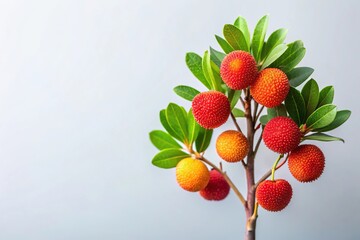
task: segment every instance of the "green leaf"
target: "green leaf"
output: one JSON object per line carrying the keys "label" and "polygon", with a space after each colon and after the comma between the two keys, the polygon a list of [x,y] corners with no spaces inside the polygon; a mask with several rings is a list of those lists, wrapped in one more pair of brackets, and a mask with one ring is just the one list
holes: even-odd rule
{"label": "green leaf", "polygon": [[228,100],[229,98],[231,109],[233,109],[235,107],[240,98],[242,90],[241,92],[241,90],[237,90],[229,89]]}
{"label": "green leaf", "polygon": [[234,25],[235,26],[240,29],[240,30],[243,34],[247,44],[247,46],[250,46],[250,33],[248,28],[247,21],[242,17],[240,16],[235,20]]}
{"label": "green leaf", "polygon": [[284,104],[282,104],[278,106],[273,108],[267,108],[267,115],[269,119],[269,120],[275,117],[282,116],[287,116],[287,113],[286,108]]}
{"label": "green leaf", "polygon": [[320,91],[319,98],[319,102],[317,108],[321,107],[322,106],[327,104],[331,104],[333,102],[334,96],[334,87],[332,86],[328,86],[324,88]]}
{"label": "green leaf", "polygon": [[270,16],[266,15],[259,20],[255,28],[251,45],[252,52],[254,56],[257,61],[257,63],[260,59],[266,33],[268,25],[269,17]]}
{"label": "green leaf", "polygon": [[191,87],[183,85],[180,85],[174,88],[174,92],[181,97],[187,100],[192,101],[195,96],[200,93],[199,91]]}
{"label": "green leaf", "polygon": [[310,116],[310,114],[314,112],[317,106],[319,98],[319,88],[317,82],[313,79],[311,79],[305,84],[301,92],[302,95],[304,99],[306,108],[306,117]]}
{"label": "green leaf", "polygon": [[297,67],[299,68],[295,68],[286,74],[292,87],[296,87],[300,85],[309,78],[314,71],[315,70],[309,67]]}
{"label": "green leaf", "polygon": [[210,55],[208,51],[205,51],[202,64],[203,70],[205,77],[210,84],[211,85],[211,89],[219,91],[222,91],[221,84],[221,83],[218,78],[215,78],[212,68],[211,64]]}
{"label": "green leaf", "polygon": [[184,110],[179,106],[173,103],[170,103],[167,108],[166,111],[166,117],[169,125],[179,136],[181,141],[185,143],[188,143],[188,137],[187,139],[188,133],[187,118],[186,111],[184,116]]}
{"label": "green leaf", "polygon": [[292,87],[291,87],[286,99],[285,100],[285,105],[290,117],[296,122],[299,127],[305,120],[306,112],[305,103],[303,98],[300,92],[296,89]]}
{"label": "green leaf", "polygon": [[345,142],[344,139],[337,137],[329,135],[322,133],[315,133],[304,137],[303,139],[306,140],[310,140],[323,141],[327,142],[332,141],[342,141],[343,143]]}
{"label": "green leaf", "polygon": [[221,92],[225,93],[226,89],[225,87],[225,89],[222,87],[223,81],[220,75],[220,70],[218,66],[210,59],[210,63],[214,79],[215,79],[216,85],[217,83],[219,88],[220,86]]}
{"label": "green leaf", "polygon": [[215,35],[215,37],[218,43],[225,53],[227,53],[227,54],[235,50],[234,49],[225,39],[224,39],[217,35]]}
{"label": "green leaf", "polygon": [[231,45],[233,49],[238,50],[249,51],[249,49],[243,33],[241,32],[239,28],[235,27],[235,26],[230,24],[226,24],[223,29],[223,34],[227,42]]}
{"label": "green leaf", "polygon": [[292,43],[288,44],[288,47],[286,51],[274,62],[269,66],[272,67],[279,68],[285,72],[288,72],[292,70],[302,59],[305,55],[306,50],[303,46],[303,42],[299,40]]}
{"label": "green leaf", "polygon": [[334,121],[334,120],[336,116],[336,106],[331,104],[327,104],[322,106],[315,111],[310,115],[306,121],[306,124],[307,128],[312,129],[312,130],[322,128],[327,126]]}
{"label": "green leaf", "polygon": [[180,145],[167,133],[163,131],[159,130],[154,130],[149,133],[150,139],[154,146],[160,150],[170,148],[181,148],[181,145]]}
{"label": "green leaf", "polygon": [[210,47],[210,58],[212,62],[214,62],[219,68],[221,65],[221,63],[224,58],[227,55],[214,49]]}
{"label": "green leaf", "polygon": [[232,110],[232,114],[235,115],[233,116],[237,118],[240,117],[245,117],[245,112],[243,110],[236,108],[235,108]]}
{"label": "green leaf", "polygon": [[211,56],[210,58],[210,62],[211,68],[213,71],[214,76],[218,75],[218,76],[222,82],[221,76],[220,78],[220,69],[218,65],[214,63],[211,59]]}
{"label": "green leaf", "polygon": [[330,131],[337,128],[347,121],[351,114],[351,111],[347,110],[342,110],[337,112],[335,118],[333,122],[327,126],[323,128],[318,129],[317,131],[321,132],[325,132]]}
{"label": "green leaf", "polygon": [[262,125],[266,125],[270,119],[268,115],[262,115],[259,120]]}
{"label": "green leaf", "polygon": [[283,43],[286,37],[288,31],[289,30],[281,28],[283,29],[279,29],[273,32],[268,39],[265,46],[263,48],[262,55],[262,59],[266,58],[271,52],[275,47]]}
{"label": "green leaf", "polygon": [[288,46],[285,44],[281,44],[277,46],[270,52],[270,53],[266,59],[265,58],[263,65],[262,63],[261,69],[263,69],[267,67],[277,59],[287,50]]}
{"label": "green leaf", "polygon": [[200,130],[200,126],[196,121],[193,115],[192,110],[191,108],[188,114],[188,124],[189,128],[188,130],[189,134],[188,138],[189,140],[189,144],[192,145],[192,144],[196,139]]}
{"label": "green leaf", "polygon": [[185,158],[190,157],[190,155],[185,153],[178,149],[165,149],[156,154],[152,160],[152,164],[160,168],[162,168],[167,169],[176,167],[177,163],[181,161],[181,160]]}
{"label": "green leaf", "polygon": [[204,75],[202,65],[202,58],[198,55],[195,53],[190,52],[186,54],[186,63],[188,67],[193,74],[206,88],[210,89],[210,85]]}
{"label": "green leaf", "polygon": [[205,129],[201,127],[197,138],[195,142],[196,150],[200,153],[205,151],[208,147],[210,143],[212,136],[213,130],[211,129],[212,130]]}
{"label": "green leaf", "polygon": [[182,141],[181,136],[172,129],[169,124],[166,116],[166,109],[162,109],[164,110],[161,110],[159,116],[160,114],[160,121],[167,132],[173,137],[179,140],[180,141]]}

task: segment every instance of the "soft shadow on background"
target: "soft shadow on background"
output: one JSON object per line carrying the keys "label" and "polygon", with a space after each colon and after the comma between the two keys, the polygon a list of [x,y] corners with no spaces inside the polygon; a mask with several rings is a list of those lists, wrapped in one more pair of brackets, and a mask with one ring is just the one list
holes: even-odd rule
{"label": "soft shadow on background", "polygon": [[[268,213],[261,209],[258,224],[258,239],[296,240],[311,239],[360,239],[360,206],[358,141],[359,103],[358,105],[360,38],[358,26],[360,1],[189,1],[99,1],[24,1],[0,1],[0,239],[12,240],[83,239],[154,239],[243,239],[244,215],[242,207],[233,193],[222,203],[206,202],[196,194],[185,192],[176,185],[174,170],[155,169],[150,161],[156,150],[148,140],[148,131],[161,128],[157,113],[171,101],[189,107],[189,103],[176,96],[171,89],[177,85],[186,84],[204,90],[187,69],[184,60],[185,52],[192,51],[202,54],[210,45],[218,48],[213,34],[220,34],[224,23],[231,23],[239,15],[245,16],[252,30],[259,17],[270,13],[269,31],[282,27],[289,28],[288,42],[299,39],[304,41],[307,53],[301,65],[316,68],[313,76],[321,86],[335,85],[335,102],[340,109],[351,109],[353,114],[350,120],[332,134],[346,138],[346,145],[339,142],[320,144],[326,156],[326,168],[322,178],[311,184],[300,184],[292,178],[285,167],[277,175],[290,180],[294,190],[293,200],[287,209],[280,213]],[[273,162],[275,155],[263,147],[257,162],[257,177],[266,171]],[[225,165],[228,172],[244,192],[244,174],[239,165]],[[214,151],[210,150],[207,157],[215,161],[219,160]],[[221,129],[234,128],[229,122]]]}

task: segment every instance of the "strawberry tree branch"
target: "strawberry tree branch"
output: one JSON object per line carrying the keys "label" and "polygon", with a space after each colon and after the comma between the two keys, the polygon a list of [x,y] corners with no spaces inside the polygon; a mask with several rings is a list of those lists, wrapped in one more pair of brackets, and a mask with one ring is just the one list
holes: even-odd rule
{"label": "strawberry tree branch", "polygon": [[249,88],[245,92],[245,114],[247,125],[247,137],[249,144],[249,151],[247,157],[246,177],[247,183],[247,203],[245,207],[246,218],[247,220],[246,233],[245,238],[248,240],[255,240],[255,229],[257,217],[252,217],[255,210],[255,190],[252,186],[255,184],[254,173],[254,161],[255,159],[254,144],[255,124],[253,115],[251,110],[252,100],[250,93]]}
{"label": "strawberry tree branch", "polygon": [[237,122],[237,121],[233,113],[231,113],[231,117],[234,123],[237,130],[242,133],[241,129],[238,123]]}
{"label": "strawberry tree branch", "polygon": [[253,118],[253,122],[256,123],[256,118],[259,104],[256,102],[254,102],[254,109],[253,113],[254,111],[253,115],[254,117]]}
{"label": "strawberry tree branch", "polygon": [[254,211],[252,215],[247,222],[246,229],[247,227],[248,231],[255,231],[256,225],[256,220],[258,216],[258,202],[255,202]]}
{"label": "strawberry tree branch", "polygon": [[239,97],[241,98],[239,98],[241,102],[243,107],[245,108],[245,102],[241,96]]}
{"label": "strawberry tree branch", "polygon": [[262,140],[263,130],[262,130],[257,142],[255,146],[254,152],[255,154],[256,155],[260,146]]}
{"label": "strawberry tree branch", "polygon": [[260,110],[256,113],[254,120],[254,122],[255,124],[258,120],[264,108],[264,106],[261,106]]}

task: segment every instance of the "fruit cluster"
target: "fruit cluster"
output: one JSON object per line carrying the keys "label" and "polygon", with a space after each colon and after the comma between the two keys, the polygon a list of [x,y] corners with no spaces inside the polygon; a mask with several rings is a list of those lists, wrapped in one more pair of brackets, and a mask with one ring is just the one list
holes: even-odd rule
{"label": "fruit cluster", "polygon": [[[283,103],[288,95],[290,89],[290,85],[287,75],[279,68],[266,68],[258,73],[256,61],[252,55],[244,51],[239,50],[232,52],[225,56],[221,64],[220,71],[221,78],[228,88],[235,90],[250,89],[251,96],[257,103],[269,108],[277,107]],[[295,121],[289,117],[277,116],[268,121],[263,130],[262,138],[265,144],[270,150],[282,154],[290,153],[288,163],[291,174],[301,182],[308,182],[313,181],[320,177],[324,169],[325,158],[321,150],[314,145],[299,145],[304,134]],[[224,124],[228,119],[231,113],[231,107],[227,96],[219,91],[211,90],[196,95],[192,101],[192,109],[195,120],[202,127],[206,129],[214,129]],[[199,160],[186,158],[177,164],[177,181],[182,188],[189,191],[205,191],[210,195],[214,192],[222,191],[221,187],[228,192],[229,184],[217,184],[213,179],[209,182],[209,172],[204,164]],[[292,195],[291,185],[283,179],[265,181],[259,184],[256,193],[258,203],[264,208],[270,211],[280,211],[288,205]],[[247,156],[249,149],[249,142],[242,132],[231,130],[227,130],[219,135],[216,142],[216,149],[218,154],[224,161],[232,163],[241,161]],[[220,174],[216,180],[226,183]],[[208,183],[211,187],[206,187]]]}
{"label": "fruit cluster", "polygon": [[[160,120],[166,131],[156,130],[150,133],[151,142],[161,151],[153,158],[152,164],[162,168],[176,168],[176,179],[181,188],[191,192],[198,192],[206,200],[223,200],[232,188],[247,208],[244,199],[222,168],[222,164],[217,166],[205,158],[204,154],[210,143],[214,129],[224,125],[231,116],[237,130],[225,130],[217,137],[215,145],[218,156],[227,163],[232,164],[241,162],[247,172],[254,177],[254,158],[262,140],[266,147],[279,155],[271,170],[271,179],[266,181],[270,174],[254,185],[257,204],[269,211],[280,211],[288,205],[292,197],[293,191],[289,182],[284,179],[275,179],[275,172],[287,161],[290,172],[295,179],[304,183],[314,181],[320,177],[324,171],[325,159],[323,152],[315,144],[302,144],[306,140],[329,141],[343,141],[342,139],[324,133],[340,126],[350,117],[350,110],[339,110],[332,103],[334,96],[333,86],[327,86],[320,91],[317,82],[313,79],[308,80],[314,70],[308,67],[296,67],[306,53],[301,40],[287,44],[283,43],[287,32],[284,28],[276,31],[265,41],[265,35],[268,17],[264,16],[256,25],[252,40],[244,17],[240,17],[232,24],[226,24],[223,31],[225,39],[215,36],[224,52],[217,51],[212,48],[204,53],[203,58],[194,53],[187,53],[186,62],[192,74],[208,89],[201,92],[189,86],[177,86],[174,90],[178,95],[191,102],[191,108],[188,112],[182,107],[172,103],[160,112]],[[247,136],[245,136],[237,122],[237,118],[244,118],[247,122]],[[260,132],[258,144],[254,144],[254,137],[256,132]],[[295,88],[306,82],[301,91]],[[263,109],[267,109],[267,114],[261,115]],[[243,109],[236,107],[240,101]],[[207,165],[213,168],[210,172]],[[278,163],[284,158],[282,165]]]}

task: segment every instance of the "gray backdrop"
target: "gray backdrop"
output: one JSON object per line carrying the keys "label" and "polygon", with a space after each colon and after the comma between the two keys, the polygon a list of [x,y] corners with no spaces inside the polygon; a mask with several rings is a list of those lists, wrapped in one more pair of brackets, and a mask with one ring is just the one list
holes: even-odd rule
{"label": "gray backdrop", "polygon": [[[204,90],[187,69],[184,60],[187,50],[202,53],[210,45],[218,48],[213,35],[221,33],[223,24],[232,22],[239,15],[246,17],[252,30],[258,18],[267,13],[271,14],[269,30],[285,27],[289,29],[287,41],[302,39],[307,47],[307,53],[301,65],[316,68],[314,75],[321,87],[334,84],[336,90],[335,101],[340,109],[351,109],[353,113],[350,122],[332,133],[346,139],[346,145],[339,142],[319,144],[326,155],[326,171],[320,179],[312,184],[300,184],[291,177],[286,167],[279,171],[278,177],[288,178],[294,189],[294,197],[288,208],[281,213],[269,213],[261,209],[259,213],[258,239],[327,239],[359,239],[360,203],[358,140],[359,107],[358,103],[360,39],[358,24],[360,20],[358,1],[211,1],[160,1],[102,1],[98,0],[68,1],[56,0],[44,1],[0,1],[0,239],[11,240],[74,239],[155,239],[242,239],[244,231],[244,215],[242,207],[233,193],[223,202],[206,202],[196,194],[185,192],[176,185],[174,170],[162,170],[151,165],[151,158],[157,152],[148,139],[148,131],[161,128],[157,113],[172,100],[189,108],[189,104],[172,93],[173,86],[185,84]],[[263,147],[257,161],[257,177],[271,167],[276,155]],[[244,192],[244,174],[240,166],[224,164],[226,169]],[[208,152],[209,159],[219,161],[213,149]],[[229,122],[221,129],[234,128]]]}

